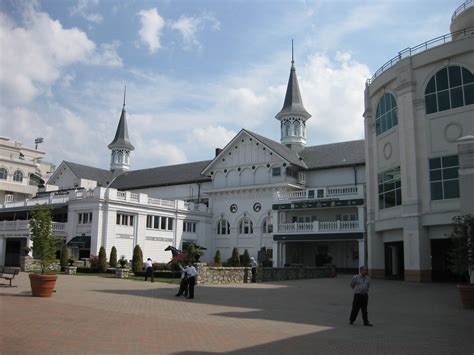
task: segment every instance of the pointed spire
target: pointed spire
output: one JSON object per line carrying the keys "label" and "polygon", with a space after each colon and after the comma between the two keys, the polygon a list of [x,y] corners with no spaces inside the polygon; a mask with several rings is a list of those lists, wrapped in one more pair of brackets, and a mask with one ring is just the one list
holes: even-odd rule
{"label": "pointed spire", "polygon": [[296,74],[296,70],[294,66],[294,54],[293,39],[292,42],[292,53],[291,68],[285,97],[284,104],[281,110],[276,116],[277,120],[284,116],[291,115],[298,115],[304,117],[305,120],[310,118],[311,116],[306,110],[303,105],[298,82]]}
{"label": "pointed spire", "polygon": [[109,149],[118,148],[123,148],[125,149],[134,150],[134,147],[129,140],[127,123],[126,116],[125,104],[126,94],[126,87],[125,85],[124,94],[124,99],[122,111],[119,122],[114,139],[108,146]]}

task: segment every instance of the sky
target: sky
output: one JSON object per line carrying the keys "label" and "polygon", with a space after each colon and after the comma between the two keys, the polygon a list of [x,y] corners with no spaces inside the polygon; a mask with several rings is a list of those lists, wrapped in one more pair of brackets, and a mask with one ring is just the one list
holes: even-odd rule
{"label": "sky", "polygon": [[291,64],[291,40],[294,40],[295,65],[304,106],[312,116],[307,122],[307,145],[311,146],[364,138],[363,120],[365,80],[400,51],[449,32],[450,18],[462,0],[382,0],[378,1],[326,0],[319,1],[275,0],[164,0],[160,1],[130,0],[56,0],[34,1],[0,0],[0,135],[33,148],[36,136],[45,138],[39,149],[46,152],[45,160],[57,165],[63,160],[108,169],[110,165],[110,152],[106,146],[113,140],[123,104],[124,85],[127,87],[126,108],[130,140],[135,147],[131,157],[131,170],[212,159],[216,147],[223,147],[243,128],[280,142],[280,126],[275,117],[282,107]]}

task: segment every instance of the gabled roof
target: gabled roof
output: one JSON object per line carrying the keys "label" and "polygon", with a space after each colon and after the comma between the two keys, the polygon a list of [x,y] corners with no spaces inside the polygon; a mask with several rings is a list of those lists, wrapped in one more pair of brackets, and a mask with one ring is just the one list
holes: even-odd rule
{"label": "gabled roof", "polygon": [[361,165],[365,164],[365,153],[364,140],[356,140],[354,141],[350,141],[330,144],[307,147],[299,153],[308,167],[308,169],[319,169],[357,165]]}
{"label": "gabled roof", "polygon": [[118,148],[123,148],[131,150],[134,150],[134,147],[129,140],[125,108],[125,104],[124,104],[119,122],[114,139],[108,146],[109,149]]}
{"label": "gabled roof", "polygon": [[111,171],[88,166],[66,161],[63,161],[64,164],[69,167],[69,168],[73,173],[76,177],[84,179],[96,181],[103,186],[107,186],[111,182],[113,178],[113,174]]}
{"label": "gabled roof", "polygon": [[204,167],[208,165],[210,161],[209,160],[203,161],[167,166],[145,169],[131,171],[125,172],[116,178],[111,185],[112,188],[123,190],[130,190],[144,188],[183,184],[190,183],[207,182],[212,180],[208,177],[204,176],[200,174]]}

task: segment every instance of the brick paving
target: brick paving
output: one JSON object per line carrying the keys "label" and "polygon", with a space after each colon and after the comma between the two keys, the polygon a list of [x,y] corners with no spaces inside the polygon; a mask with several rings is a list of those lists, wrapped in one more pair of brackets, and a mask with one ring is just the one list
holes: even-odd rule
{"label": "brick paving", "polygon": [[53,298],[31,298],[28,275],[22,272],[12,283],[18,287],[0,287],[0,354],[198,354],[219,353],[242,354],[452,354],[474,354],[474,311],[463,310],[454,284],[419,284],[395,281],[373,280],[369,303],[369,318],[375,327],[364,327],[359,318],[353,326],[347,324],[352,297],[348,284],[351,277],[343,275],[337,278],[223,286],[197,286],[195,300],[174,297],[178,285],[93,277],[60,275]]}

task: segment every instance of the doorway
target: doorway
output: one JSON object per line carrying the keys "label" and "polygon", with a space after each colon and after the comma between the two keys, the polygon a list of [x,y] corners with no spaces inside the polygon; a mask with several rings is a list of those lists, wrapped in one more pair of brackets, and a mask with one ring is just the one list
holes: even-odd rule
{"label": "doorway", "polygon": [[387,279],[404,280],[404,257],[403,242],[402,241],[396,242],[385,243],[385,278]]}
{"label": "doorway", "polygon": [[21,239],[6,239],[5,260],[5,266],[12,266],[19,267],[20,265],[20,261],[22,241]]}

